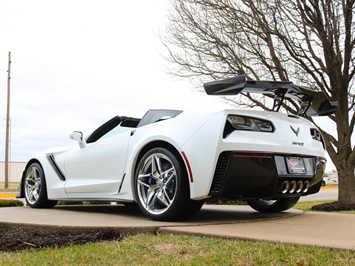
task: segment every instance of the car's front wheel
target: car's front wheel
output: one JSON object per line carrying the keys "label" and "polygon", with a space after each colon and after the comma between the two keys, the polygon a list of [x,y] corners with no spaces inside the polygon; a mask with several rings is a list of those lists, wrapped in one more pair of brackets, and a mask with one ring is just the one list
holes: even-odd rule
{"label": "car's front wheel", "polygon": [[293,207],[298,201],[300,197],[292,197],[288,198],[282,198],[275,200],[254,199],[249,200],[247,201],[250,207],[251,207],[255,210],[262,212],[270,213],[281,212],[289,209]]}
{"label": "car's front wheel", "polygon": [[178,220],[190,217],[199,211],[203,204],[203,201],[195,201],[190,199],[189,187],[187,175],[186,171],[180,160],[170,151],[164,148],[153,148],[144,155],[139,162],[136,170],[134,182],[135,188],[135,196],[139,207],[145,215],[154,220]]}
{"label": "car's front wheel", "polygon": [[32,163],[27,169],[25,174],[23,183],[25,195],[25,199],[28,205],[33,208],[50,208],[56,205],[57,201],[48,200],[46,183],[43,170],[41,166],[37,163]]}

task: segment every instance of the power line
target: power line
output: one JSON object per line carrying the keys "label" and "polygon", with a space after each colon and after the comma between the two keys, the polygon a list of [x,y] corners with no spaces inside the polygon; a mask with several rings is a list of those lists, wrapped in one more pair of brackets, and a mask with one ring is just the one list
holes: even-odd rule
{"label": "power line", "polygon": [[[147,104],[147,96],[138,94],[129,88],[124,90],[104,83],[86,79],[76,79],[72,77],[65,77],[58,75],[58,73],[26,65],[28,67],[36,69],[42,73],[50,73],[59,79],[63,83],[51,82],[50,81],[27,76],[22,73],[14,72],[12,79],[24,82],[31,85],[57,91],[61,94],[67,94],[79,96],[80,98],[85,98],[95,102],[98,102],[115,106],[123,107],[141,111],[145,104],[148,110],[153,105],[163,105],[167,103],[159,100],[153,97],[149,99],[149,105]],[[93,92],[88,93],[88,89],[78,89],[81,87],[87,88],[88,85],[95,90],[103,91],[114,90],[121,96],[118,99],[111,94],[108,96]],[[137,101],[142,103],[140,104],[138,109],[135,104],[131,104]],[[77,84],[69,84],[65,81],[71,81]],[[67,72],[59,71],[67,75],[71,74]],[[38,82],[33,82],[34,78]],[[126,100],[127,98],[131,98],[131,100]],[[66,88],[66,92],[62,90]],[[20,63],[14,63],[18,65]],[[174,99],[171,100],[173,103]]]}

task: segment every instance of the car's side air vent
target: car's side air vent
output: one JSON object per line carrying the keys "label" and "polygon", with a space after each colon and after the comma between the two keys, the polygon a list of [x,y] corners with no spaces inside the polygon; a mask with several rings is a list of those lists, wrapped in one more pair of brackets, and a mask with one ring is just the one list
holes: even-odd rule
{"label": "car's side air vent", "polygon": [[321,142],[325,150],[326,146],[325,148],[325,143],[323,137],[318,129],[312,128],[310,130],[311,135],[313,139]]}
{"label": "car's side air vent", "polygon": [[230,135],[234,130],[235,132],[235,129],[227,119],[226,122],[223,133],[223,137],[224,139]]}
{"label": "car's side air vent", "polygon": [[231,152],[223,152],[219,156],[215,171],[212,184],[211,186],[209,195],[213,196],[214,195],[218,194],[222,189],[223,179],[225,175],[225,173],[229,160]]}

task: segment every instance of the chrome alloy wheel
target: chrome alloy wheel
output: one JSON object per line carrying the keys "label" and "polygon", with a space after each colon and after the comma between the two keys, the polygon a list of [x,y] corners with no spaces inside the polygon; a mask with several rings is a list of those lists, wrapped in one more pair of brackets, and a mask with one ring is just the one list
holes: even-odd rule
{"label": "chrome alloy wheel", "polygon": [[28,169],[26,173],[25,180],[24,189],[25,187],[25,196],[27,201],[30,205],[32,204],[36,204],[39,199],[41,193],[42,185],[42,178],[40,169],[34,164],[33,163]]}
{"label": "chrome alloy wheel", "polygon": [[168,156],[162,153],[157,152],[149,155],[141,166],[138,171],[137,186],[137,192],[140,203],[144,207],[146,211],[154,215],[158,215],[168,210],[173,203],[176,196],[178,184],[178,180],[174,164]]}

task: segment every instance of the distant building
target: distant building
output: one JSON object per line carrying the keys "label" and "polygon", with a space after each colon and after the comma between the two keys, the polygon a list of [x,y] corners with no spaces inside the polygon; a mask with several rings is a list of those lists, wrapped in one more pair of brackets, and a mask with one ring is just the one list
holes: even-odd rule
{"label": "distant building", "polygon": [[[9,183],[20,182],[20,180],[26,164],[26,162],[9,162],[9,172],[8,181]],[[4,183],[5,181],[5,162],[1,161],[0,164],[0,183]]]}

